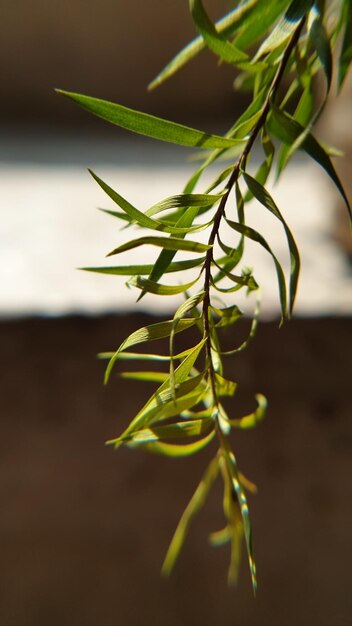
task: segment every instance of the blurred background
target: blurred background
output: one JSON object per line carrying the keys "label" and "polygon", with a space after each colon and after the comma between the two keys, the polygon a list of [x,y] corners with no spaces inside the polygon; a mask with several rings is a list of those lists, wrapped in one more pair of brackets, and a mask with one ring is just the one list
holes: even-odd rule
{"label": "blurred background", "polygon": [[[0,326],[1,374],[0,535],[2,566],[0,573],[0,619],[5,626],[148,624],[191,625],[241,622],[263,626],[293,625],[346,626],[350,623],[349,562],[352,551],[350,466],[352,438],[348,392],[351,368],[351,240],[342,206],[333,187],[315,165],[298,156],[272,191],[291,226],[302,253],[302,272],[295,319],[279,331],[276,279],[272,263],[253,246],[248,246],[246,260],[263,286],[262,323],[257,339],[246,352],[228,362],[240,389],[234,411],[239,415],[253,409],[253,394],[259,391],[270,397],[268,419],[254,432],[241,434],[234,443],[242,470],[259,485],[259,493],[251,502],[259,576],[259,594],[254,601],[244,558],[238,589],[226,590],[227,550],[214,551],[207,546],[207,534],[221,525],[219,490],[195,523],[175,573],[167,583],[159,578],[160,565],[177,520],[197,484],[211,450],[189,460],[171,461],[123,450],[115,454],[102,443],[119,432],[147,397],[148,388],[114,378],[107,389],[102,386],[103,366],[94,358],[98,351],[115,349],[131,331],[169,313],[176,303],[145,298],[136,309],[136,293],[125,288],[123,279],[76,271],[76,267],[103,265],[105,253],[126,239],[113,220],[95,209],[112,207],[87,172],[88,166],[141,210],[169,195],[179,193],[195,166],[189,151],[134,137],[93,117],[54,93],[56,87],[104,98],[209,131],[224,132],[246,105],[244,97],[233,92],[233,72],[206,52],[158,90],[148,94],[146,86],[170,58],[195,35],[185,2],[153,0],[138,4],[107,0],[2,1],[0,30],[1,106],[0,131]],[[337,101],[331,103],[318,129],[319,136],[346,151],[346,158],[335,164],[351,198],[351,80]],[[285,265],[288,261],[281,230],[257,207],[249,218],[267,236]],[[226,3],[213,0],[206,5],[215,19]],[[151,251],[143,251],[143,262],[154,259]]]}

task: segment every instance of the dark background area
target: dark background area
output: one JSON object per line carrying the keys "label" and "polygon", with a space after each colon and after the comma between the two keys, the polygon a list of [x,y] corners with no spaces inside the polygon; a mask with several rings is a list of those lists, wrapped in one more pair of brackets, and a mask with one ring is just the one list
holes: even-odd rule
{"label": "dark background area", "polygon": [[[267,395],[271,402],[266,420],[254,430],[233,435],[233,444],[242,471],[259,485],[258,495],[250,498],[259,581],[258,597],[253,599],[245,555],[238,588],[226,590],[227,548],[215,550],[206,545],[208,533],[222,527],[220,483],[194,524],[178,564],[169,582],[160,578],[160,568],[169,541],[179,517],[200,478],[213,447],[192,458],[175,461],[128,450],[113,451],[102,443],[120,432],[147,397],[148,387],[117,379],[116,371],[108,388],[102,385],[103,366],[94,356],[97,351],[115,349],[128,333],[152,320],[135,314],[126,317],[31,319],[0,324],[2,424],[0,486],[1,516],[0,622],[7,626],[73,625],[78,626],[160,624],[193,626],[236,623],[265,626],[349,626],[352,607],[350,587],[351,526],[351,492],[350,469],[352,434],[350,417],[351,321],[344,319],[296,320],[279,330],[276,324],[262,324],[256,341],[245,352],[229,360],[227,372],[240,385],[232,406],[233,417],[252,411],[256,391]],[[228,338],[228,348],[233,346],[233,337]]]}
{"label": "dark background area", "polygon": [[[233,111],[243,104],[243,97],[233,94],[233,70],[224,63],[217,69],[218,62],[215,56],[208,52],[203,53],[164,85],[148,94],[147,85],[173,56],[197,34],[189,15],[187,2],[176,2],[172,0],[153,0],[135,3],[118,0],[51,0],[47,2],[36,0],[30,3],[23,0],[3,0],[0,33],[0,59],[2,123],[6,120],[14,124],[37,124],[51,131],[73,125],[76,131],[89,125],[90,132],[109,133],[109,127],[87,115],[54,93],[56,87],[119,102],[128,106],[171,118],[181,122],[211,124],[214,119],[224,125],[232,119]],[[219,17],[229,4],[213,0],[206,5],[214,18]]]}

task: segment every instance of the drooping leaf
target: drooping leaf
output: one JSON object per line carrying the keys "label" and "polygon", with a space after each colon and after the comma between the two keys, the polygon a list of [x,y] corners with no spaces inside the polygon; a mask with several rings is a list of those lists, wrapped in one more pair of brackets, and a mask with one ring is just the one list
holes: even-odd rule
{"label": "drooping leaf", "polygon": [[243,316],[243,312],[239,309],[237,305],[233,305],[222,308],[212,306],[212,311],[221,319],[216,323],[216,327],[226,327],[231,325],[237,321]]}
{"label": "drooping leaf", "polygon": [[237,427],[243,429],[249,429],[255,427],[265,416],[267,408],[267,400],[264,395],[258,393],[255,397],[257,401],[258,405],[257,409],[253,412],[238,419],[231,419],[230,422],[232,426]]}
{"label": "drooping leaf", "polygon": [[178,294],[183,293],[193,286],[199,279],[199,276],[195,279],[185,284],[177,285],[164,285],[139,276],[133,276],[128,282],[129,286],[137,287],[145,292],[151,293],[163,296],[172,296]]}
{"label": "drooping leaf", "polygon": [[343,40],[339,59],[338,76],[338,80],[339,90],[342,86],[346,77],[352,61],[352,4],[351,0],[344,0],[344,4],[343,8],[344,12],[344,16],[343,23],[345,24]]}
{"label": "drooping leaf", "polygon": [[235,44],[242,49],[246,50],[263,37],[285,10],[288,7],[290,0],[275,0],[275,2],[268,2],[268,0],[257,0],[251,12],[248,13],[236,35],[234,41]]}
{"label": "drooping leaf", "polygon": [[166,372],[154,371],[124,371],[119,373],[120,378],[131,380],[136,380],[146,382],[156,383],[161,383],[165,381],[168,375]]}
{"label": "drooping leaf", "polygon": [[283,216],[268,191],[256,180],[244,171],[243,176],[249,189],[255,198],[264,206],[282,223],[286,236],[288,244],[290,255],[291,270],[290,277],[290,303],[289,308],[291,315],[293,309],[297,288],[300,269],[300,258],[298,249],[293,236]]}
{"label": "drooping leaf", "polygon": [[[125,438],[121,438],[122,442],[130,443],[149,443],[157,441],[162,441],[166,439],[181,439],[195,437],[200,435],[209,434],[209,431],[214,429],[214,422],[210,419],[204,419],[200,420],[194,420],[188,421],[184,420],[176,423],[163,426],[155,426],[148,429],[144,429],[133,433]],[[110,442],[115,444],[115,441]]]}
{"label": "drooping leaf", "polygon": [[176,251],[183,250],[195,252],[206,252],[211,246],[194,241],[170,237],[169,238],[163,237],[144,236],[127,242],[116,248],[109,253],[106,257],[112,256],[143,245],[151,245],[168,250]]}
{"label": "drooping leaf", "polygon": [[[174,391],[170,386],[170,377],[168,377],[137,414],[131,422],[123,434],[125,436],[148,425],[158,412],[160,410],[159,416],[161,416],[160,402],[162,398],[162,393],[167,392],[168,396],[165,398],[165,402],[169,400],[173,403],[174,409],[180,413],[187,408],[190,408],[196,404],[195,398],[193,396],[190,403],[187,402],[188,406],[175,406]],[[174,373],[174,385],[180,385],[186,382],[189,375],[198,357],[204,346],[205,338],[191,350],[187,356],[176,369]],[[178,396],[184,391],[188,392],[194,390],[191,388],[193,385],[200,386],[202,380],[194,376],[193,380],[189,381],[187,386],[182,389],[178,389]],[[199,398],[203,393],[206,388],[202,387],[199,391]],[[180,320],[180,324],[183,321],[189,321],[196,322],[192,319],[190,320]],[[164,419],[166,417],[163,406],[162,407]],[[176,332],[180,332],[177,326]],[[198,393],[196,390],[196,396]]]}
{"label": "drooping leaf", "polygon": [[[202,36],[198,36],[174,57],[149,85],[149,90],[153,89],[161,84],[201,52],[206,46],[205,42]],[[246,15],[257,4],[258,0],[242,0],[239,5],[218,21],[215,23],[216,31],[226,37],[232,33],[241,26]]]}
{"label": "drooping leaf", "polygon": [[97,116],[113,124],[125,129],[145,136],[180,145],[207,149],[210,148],[227,148],[236,144],[235,140],[230,139],[204,132],[167,120],[114,103],[80,94],[69,92],[62,90],[55,90],[59,93],[75,102],[85,109]]}
{"label": "drooping leaf", "polygon": [[179,522],[168,549],[162,568],[163,575],[168,576],[171,572],[179,555],[189,530],[190,525],[193,519],[204,505],[210,490],[218,475],[218,459],[216,458],[211,461],[198,486],[184,512]]}
{"label": "drooping leaf", "polygon": [[[149,276],[150,280],[157,281],[162,277],[171,263],[176,253],[177,248],[172,249],[168,246],[164,246],[156,261],[154,267]],[[181,216],[175,225],[179,228],[189,228],[193,222],[198,213],[199,207],[190,206]],[[186,234],[179,234],[174,238],[178,241],[183,240]]]}
{"label": "drooping leaf", "polygon": [[206,12],[201,0],[189,0],[190,10],[194,22],[197,28],[204,40],[207,46],[222,60],[231,64],[235,64],[241,61],[248,61],[248,55],[227,40],[225,36],[218,32]]}
{"label": "drooping leaf", "polygon": [[190,207],[209,208],[221,200],[222,194],[211,195],[209,192],[205,194],[199,194],[185,193],[169,197],[159,202],[148,209],[145,213],[148,216],[152,216],[164,211],[172,209],[187,209]]}
{"label": "drooping leaf", "polygon": [[[129,335],[121,344],[110,360],[106,370],[104,382],[107,383],[113,367],[118,357],[119,353],[137,344],[149,341],[167,337],[169,336],[173,325],[173,320],[170,320],[158,323],[143,327]],[[180,321],[177,328],[177,332],[181,332],[189,328],[195,324],[195,319],[185,319]]]}
{"label": "drooping leaf", "polygon": [[262,44],[259,49],[253,60],[254,62],[279,47],[288,39],[304,16],[314,3],[314,0],[293,0],[287,10],[284,16],[282,16],[276,26]]}
{"label": "drooping leaf", "polygon": [[293,143],[302,133],[305,138],[301,146],[304,151],[319,164],[320,164],[334,182],[344,200],[351,219],[352,219],[352,213],[350,205],[342,184],[326,151],[318,142],[311,133],[306,138],[304,133],[305,129],[286,112],[281,110],[273,104],[272,111],[272,115],[270,119],[270,129],[280,140],[288,144]]}
{"label": "drooping leaf", "polygon": [[237,497],[240,509],[243,525],[245,539],[251,576],[253,589],[254,593],[256,593],[257,584],[256,573],[256,567],[253,554],[252,533],[247,500],[245,492],[240,481],[235,454],[228,448],[222,450],[223,452],[227,468],[232,481],[234,491]]}
{"label": "drooping leaf", "polygon": [[[128,276],[137,275],[147,275],[151,273],[154,266],[150,264],[151,265],[134,265],[118,266],[96,267],[89,267],[79,268],[81,270],[112,275]],[[169,273],[182,272],[199,266],[203,264],[205,257],[200,257],[196,259],[180,261],[171,263],[165,270],[165,273]]]}
{"label": "drooping leaf", "polygon": [[207,446],[211,442],[215,435],[215,431],[211,431],[210,434],[192,443],[186,444],[172,444],[159,441],[147,444],[141,445],[142,449],[152,453],[174,458],[182,458],[190,456],[199,452]]}
{"label": "drooping leaf", "polygon": [[310,12],[308,22],[308,29],[309,35],[315,47],[316,51],[325,73],[327,84],[327,92],[331,91],[330,90],[332,78],[332,70],[333,66],[331,46],[323,22],[323,16],[319,4],[315,2]]}
{"label": "drooping leaf", "polygon": [[287,307],[286,282],[283,270],[276,256],[263,236],[251,227],[230,220],[226,220],[230,227],[238,232],[258,243],[270,254],[274,262],[278,281],[282,316],[282,320],[289,317],[289,311]]}

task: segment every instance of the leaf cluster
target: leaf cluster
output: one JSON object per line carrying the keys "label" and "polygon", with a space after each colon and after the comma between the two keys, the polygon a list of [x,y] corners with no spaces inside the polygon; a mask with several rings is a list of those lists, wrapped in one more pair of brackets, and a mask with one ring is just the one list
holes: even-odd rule
{"label": "leaf cluster", "polygon": [[[247,496],[255,488],[239,470],[230,442],[232,430],[252,428],[264,418],[267,402],[262,394],[256,395],[257,407],[248,415],[232,418],[225,409],[224,399],[235,396],[237,384],[225,374],[224,356],[242,351],[255,334],[259,312],[258,298],[248,336],[226,353],[223,349],[223,332],[241,321],[243,313],[237,304],[222,301],[243,289],[249,295],[259,290],[252,270],[241,265],[247,240],[253,241],[270,255],[276,273],[281,310],[281,323],[291,317],[297,291],[300,267],[299,251],[287,222],[266,185],[273,168],[279,177],[297,150],[303,150],[323,168],[335,184],[351,215],[349,203],[333,164],[334,149],[319,142],[311,131],[323,109],[332,85],[333,66],[336,65],[338,89],[342,86],[352,59],[351,36],[351,0],[328,3],[321,0],[243,0],[216,23],[211,20],[201,0],[189,0],[190,15],[199,34],[170,62],[150,84],[150,90],[161,84],[207,47],[221,62],[232,65],[237,74],[234,86],[251,91],[251,102],[224,136],[208,133],[106,101],[66,91],[59,92],[90,112],[115,125],[149,137],[202,150],[201,162],[181,193],[169,197],[150,207],[137,208],[95,173],[90,173],[103,191],[116,205],[116,210],[106,210],[108,214],[130,230],[147,229],[151,234],[133,237],[108,253],[108,257],[118,257],[126,251],[148,245],[156,249],[156,259],[154,264],[117,265],[83,268],[89,271],[129,277],[127,284],[137,290],[139,299],[148,293],[164,296],[183,294],[184,299],[172,318],[136,330],[116,349],[100,356],[108,361],[105,377],[107,383],[115,364],[126,366],[132,360],[141,363],[139,371],[121,370],[120,377],[149,382],[157,387],[126,429],[108,443],[118,448],[122,445],[172,457],[184,457],[198,452],[216,440],[217,448],[179,522],[165,559],[163,571],[166,575],[172,570],[194,517],[203,506],[210,490],[218,477],[223,481],[224,528],[209,535],[212,546],[230,544],[229,583],[237,580],[242,538],[246,547],[253,589],[257,583]],[[246,204],[254,201],[262,210],[269,211],[280,223],[287,243],[290,266],[287,274],[267,239],[246,222]],[[168,348],[162,354],[135,351],[135,346],[164,338]],[[199,338],[180,353],[176,347],[178,333],[186,333],[193,326]],[[198,192],[203,172],[214,162],[220,166],[210,185]],[[325,94],[317,103],[314,86],[319,74],[325,77]],[[262,149],[261,165],[254,172],[250,161],[253,149]],[[188,259],[175,259],[180,251],[189,253]],[[230,241],[224,241],[230,230],[233,236]],[[164,363],[164,372],[155,366]],[[202,243],[196,238],[202,232]]]}

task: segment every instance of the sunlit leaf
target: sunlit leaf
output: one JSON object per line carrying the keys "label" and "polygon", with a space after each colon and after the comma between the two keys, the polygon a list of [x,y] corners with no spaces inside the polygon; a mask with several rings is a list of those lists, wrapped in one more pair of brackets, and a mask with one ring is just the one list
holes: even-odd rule
{"label": "sunlit leaf", "polygon": [[238,419],[231,419],[230,422],[232,426],[237,427],[243,429],[249,429],[255,427],[265,416],[267,408],[267,400],[264,395],[258,393],[255,397],[257,401],[258,405],[257,409],[253,412]]}
{"label": "sunlit leaf", "polygon": [[159,441],[147,444],[141,445],[142,449],[152,453],[174,458],[182,458],[190,456],[199,452],[207,446],[211,442],[215,435],[215,431],[211,431],[210,434],[192,443],[184,444],[172,444]]}
{"label": "sunlit leaf", "polygon": [[196,515],[204,505],[210,490],[218,475],[218,459],[216,458],[211,461],[198,486],[184,512],[179,522],[170,544],[162,568],[162,573],[167,576],[171,573],[188,533],[191,522]]}
{"label": "sunlit leaf", "polygon": [[133,276],[128,282],[128,286],[133,286],[146,292],[164,296],[172,296],[184,292],[195,284],[199,279],[199,277],[185,284],[177,285],[164,285],[144,278],[140,276]]}
{"label": "sunlit leaf", "polygon": [[[335,184],[344,200],[352,220],[352,213],[350,205],[342,184],[326,151],[317,141],[311,133],[304,140],[301,147],[312,158],[323,167]],[[305,129],[287,113],[274,106],[272,107],[272,115],[270,119],[270,128],[275,135],[282,141],[288,144],[292,143],[303,133]]]}
{"label": "sunlit leaf", "polygon": [[[196,398],[193,393],[192,399],[186,398],[187,406],[176,405],[174,397],[174,391],[170,386],[170,377],[168,377],[137,414],[131,422],[123,434],[125,436],[148,425],[153,418],[159,413],[159,418],[166,417],[165,407],[159,407],[163,400],[172,402],[174,409],[180,413],[186,409],[196,405]],[[177,393],[179,397],[184,391],[188,392],[193,391],[192,386],[200,386],[202,374],[200,380],[197,376],[187,381],[189,375],[198,357],[204,346],[205,338],[191,350],[187,356],[176,369],[174,373],[174,385],[180,385],[187,382],[183,389],[178,388]],[[202,386],[199,390],[197,390],[195,395],[200,398],[206,389]],[[190,320],[180,320],[179,325],[183,321],[189,321],[196,322],[192,319]],[[161,395],[165,392],[167,393],[166,397]],[[176,331],[179,332],[178,325]]]}
{"label": "sunlit leaf", "polygon": [[111,251],[107,256],[112,256],[143,245],[151,245],[165,249],[174,251],[183,250],[195,252],[206,252],[211,246],[194,241],[181,239],[182,238],[173,238],[145,236],[125,243]]}
{"label": "sunlit leaf", "polygon": [[226,327],[234,323],[239,320],[243,316],[243,312],[239,309],[237,305],[232,305],[221,309],[213,306],[212,311],[221,319],[216,323],[216,327]]}
{"label": "sunlit leaf", "polygon": [[219,58],[228,63],[235,64],[239,62],[248,60],[248,55],[232,44],[220,33],[219,34],[214,25],[205,11],[201,0],[189,0],[190,9],[193,20],[196,26],[203,38],[206,44]]}
{"label": "sunlit leaf", "polygon": [[[192,41],[182,50],[175,57],[158,75],[149,85],[149,89],[153,89],[165,81],[186,64],[207,46],[206,45],[202,36],[199,36]],[[216,31],[226,37],[240,27],[247,13],[257,4],[258,0],[242,0],[239,5],[218,21],[215,23]]]}
{"label": "sunlit leaf", "polygon": [[344,8],[344,18],[343,22],[345,23],[343,40],[339,60],[338,77],[338,81],[339,89],[341,89],[343,83],[346,77],[352,61],[352,4],[351,0],[345,0],[343,10]]}
{"label": "sunlit leaf", "polygon": [[256,61],[273,50],[279,47],[284,41],[288,39],[295,29],[300,21],[311,7],[314,3],[314,0],[293,0],[287,10],[284,16],[281,18],[276,26],[262,44],[259,49],[253,60]]}
{"label": "sunlit leaf", "polygon": [[119,373],[119,376],[124,379],[141,381],[154,383],[155,382],[162,383],[168,378],[168,374],[164,372],[152,371],[126,371]]}
{"label": "sunlit leaf", "polygon": [[232,451],[228,447],[223,449],[224,458],[232,481],[234,491],[237,497],[240,509],[243,524],[245,540],[247,549],[249,565],[254,593],[256,592],[257,585],[256,574],[256,567],[253,554],[252,537],[252,532],[246,495],[244,490],[241,484],[238,471],[236,458]]}
{"label": "sunlit leaf", "polygon": [[80,94],[73,93],[62,90],[57,90],[57,92],[72,100],[93,114],[115,125],[139,134],[164,141],[174,143],[181,145],[208,149],[209,148],[227,148],[236,144],[236,141],[223,137],[207,133],[139,111],[134,110],[118,104]]}
{"label": "sunlit leaf", "polygon": [[[173,326],[173,320],[162,322],[143,327],[129,335],[121,344],[117,350],[111,358],[106,370],[104,381],[106,385],[113,367],[118,357],[119,353],[137,344],[166,337],[169,336]],[[184,319],[179,322],[176,332],[181,332],[189,328],[195,324],[195,319]]]}
{"label": "sunlit leaf", "polygon": [[293,236],[283,216],[268,191],[256,180],[244,171],[243,176],[247,185],[254,197],[274,215],[282,223],[286,236],[290,254],[291,271],[290,280],[290,313],[292,313],[294,303],[297,289],[300,267],[300,258],[298,249]]}
{"label": "sunlit leaf", "polygon": [[323,16],[318,3],[315,3],[310,13],[308,23],[308,31],[316,50],[318,56],[323,67],[325,73],[327,84],[327,91],[331,90],[330,89],[332,78],[332,70],[333,66],[332,55],[330,44],[323,22]]}
{"label": "sunlit leaf", "polygon": [[[90,267],[78,268],[85,271],[105,274],[126,276],[139,275],[147,275],[151,273],[154,266],[150,264],[148,265],[135,265],[119,266],[97,267]],[[171,263],[165,270],[165,273],[183,272],[183,271],[197,267],[204,263],[205,257],[200,257],[197,259],[181,261]]]}

